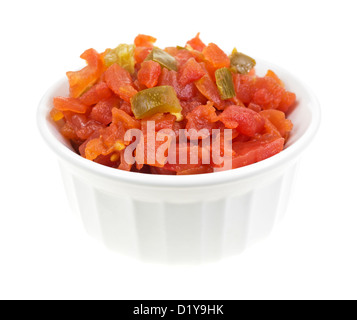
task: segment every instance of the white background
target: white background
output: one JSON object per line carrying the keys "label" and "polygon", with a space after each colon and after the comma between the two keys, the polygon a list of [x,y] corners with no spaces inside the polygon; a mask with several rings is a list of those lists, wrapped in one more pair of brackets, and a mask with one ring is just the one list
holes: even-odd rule
{"label": "white background", "polygon": [[[357,67],[356,33],[357,29],[355,1],[152,1],[63,1],[2,1],[0,5],[1,54],[0,65],[1,195],[0,210],[0,298],[63,299],[328,299],[357,298],[357,226],[356,181]],[[123,42],[131,43],[138,32],[158,37],[158,46],[182,45],[199,31],[205,42],[215,42],[228,52],[234,46],[247,54],[265,59],[286,68],[310,85],[322,105],[323,121],[317,138],[305,154],[287,216],[268,239],[235,258],[219,263],[195,267],[170,267],[138,263],[108,251],[87,235],[68,207],[55,157],[41,140],[36,128],[35,115],[38,102],[47,88],[67,71],[82,65],[78,57],[85,49],[93,47],[100,51]]]}

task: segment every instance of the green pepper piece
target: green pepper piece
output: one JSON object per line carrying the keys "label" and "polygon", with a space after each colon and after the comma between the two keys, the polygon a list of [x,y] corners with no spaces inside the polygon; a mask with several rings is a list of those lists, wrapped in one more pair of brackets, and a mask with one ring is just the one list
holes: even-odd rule
{"label": "green pepper piece", "polygon": [[168,68],[166,69],[177,71],[177,62],[175,58],[168,53],[161,49],[156,47],[154,47],[145,60],[148,61],[148,60],[152,60],[158,63],[163,67]]}
{"label": "green pepper piece", "polygon": [[238,52],[236,48],[234,48],[230,57],[230,59],[231,67],[237,72],[241,74],[245,74],[249,73],[249,71],[255,67],[256,63],[256,61],[252,58],[242,53]]}
{"label": "green pepper piece", "polygon": [[135,70],[135,64],[134,53],[135,47],[134,45],[120,44],[119,46],[114,49],[109,50],[105,56],[104,58],[104,62],[107,67],[108,67],[115,63],[119,64],[122,67],[132,74]]}
{"label": "green pepper piece", "polygon": [[149,117],[157,113],[170,113],[176,116],[178,121],[180,121],[182,108],[178,99],[175,91],[173,87],[169,86],[159,86],[140,91],[131,98],[131,107],[133,112],[136,119],[141,119]]}
{"label": "green pepper piece", "polygon": [[215,74],[216,82],[218,89],[219,92],[222,99],[225,100],[232,98],[236,95],[231,71],[227,68],[223,68],[216,70]]}

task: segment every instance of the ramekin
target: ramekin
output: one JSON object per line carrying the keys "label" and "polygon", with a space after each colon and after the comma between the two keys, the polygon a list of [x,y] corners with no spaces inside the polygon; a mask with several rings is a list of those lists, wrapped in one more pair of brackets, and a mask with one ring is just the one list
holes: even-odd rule
{"label": "ramekin", "polygon": [[252,165],[227,171],[200,175],[180,176],[149,175],[118,170],[100,165],[82,158],[72,150],[70,144],[62,137],[49,117],[53,96],[68,96],[68,85],[66,79],[61,80],[49,89],[40,102],[37,116],[38,126],[43,137],[50,148],[57,154],[68,198],[72,208],[81,216],[85,228],[89,234],[101,240],[107,247],[120,253],[146,261],[164,263],[199,263],[213,261],[240,253],[246,248],[268,236],[276,223],[283,217],[286,211],[297,165],[301,155],[316,134],[320,121],[320,109],[318,101],[310,90],[300,80],[281,68],[264,61],[258,60],[257,73],[263,76],[268,68],[274,70],[284,82],[288,90],[295,92],[298,100],[297,105],[288,117],[293,121],[294,127],[285,149],[280,153],[268,159]]}

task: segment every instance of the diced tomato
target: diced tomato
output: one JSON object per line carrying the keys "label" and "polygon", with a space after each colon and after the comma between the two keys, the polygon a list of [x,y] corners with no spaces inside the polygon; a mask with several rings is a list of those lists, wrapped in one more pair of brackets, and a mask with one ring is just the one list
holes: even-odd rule
{"label": "diced tomato", "polygon": [[[227,100],[225,100],[232,104],[234,104],[238,106],[245,107],[244,103],[236,96],[234,97]],[[261,109],[260,106],[259,108]],[[255,109],[254,111],[256,111]]]}
{"label": "diced tomato", "polygon": [[252,102],[259,105],[264,109],[275,109],[279,107],[281,100],[285,90],[276,82],[276,80],[270,77],[261,77],[263,78],[257,77],[255,83],[256,92],[254,94]]}
{"label": "diced tomato", "polygon": [[286,90],[282,96],[278,109],[283,112],[287,113],[290,109],[295,103],[296,101],[296,97],[295,93],[290,92]]}
{"label": "diced tomato", "polygon": [[101,129],[100,135],[104,145],[106,146],[106,150],[102,153],[108,154],[114,151],[121,151],[115,149],[115,144],[118,142],[124,145],[125,128],[124,127],[122,123],[112,123],[107,127],[102,130]]}
{"label": "diced tomato", "polygon": [[202,78],[206,73],[204,69],[202,67],[194,58],[190,58],[183,66],[179,71],[179,76],[178,74],[179,79],[179,83],[183,86],[187,85],[187,84],[198,80]]}
{"label": "diced tomato", "polygon": [[[141,170],[143,166],[147,164],[154,167],[160,167],[160,168],[164,167],[166,161],[168,156],[168,149],[173,138],[173,137],[169,136],[165,136],[163,140],[158,139],[159,133],[155,132],[154,135],[155,142],[150,140],[146,134],[143,135],[144,141],[143,145],[145,150],[140,149],[136,149],[136,158],[140,157],[139,158],[141,163],[137,162],[136,166],[138,170]],[[154,159],[149,158],[149,155],[155,155]],[[159,148],[162,152],[162,154],[159,154]],[[161,149],[165,148],[166,150]],[[140,152],[138,152],[141,151],[141,155]]]}
{"label": "diced tomato", "polygon": [[134,116],[131,108],[131,104],[125,101],[124,100],[121,104],[121,105],[119,109],[125,112],[129,115],[133,117]]}
{"label": "diced tomato", "polygon": [[77,136],[81,139],[84,140],[88,139],[93,133],[103,128],[104,126],[103,124],[91,119],[88,119],[86,115],[80,114],[74,114],[67,122],[71,124],[75,131]]}
{"label": "diced tomato", "polygon": [[104,152],[106,151],[106,147],[104,146],[103,141],[99,138],[95,138],[97,139],[93,139],[88,142],[85,149],[85,157],[89,160],[93,160],[95,159]]}
{"label": "diced tomato", "polygon": [[112,109],[119,106],[120,102],[119,98],[115,97],[110,98],[102,100],[97,103],[93,108],[90,114],[90,118],[99,122],[105,125],[108,125],[112,120]]}
{"label": "diced tomato", "polygon": [[225,105],[226,105],[224,101],[220,98],[219,92],[216,85],[211,79],[208,75],[204,75],[201,79],[195,82],[195,84],[199,91],[209,100],[213,103],[216,108],[220,110],[224,109]]}
{"label": "diced tomato", "polygon": [[237,168],[245,166],[261,161],[270,157],[282,151],[284,146],[284,138],[277,138],[274,136],[268,134],[263,136],[259,139],[246,142],[239,142],[233,143],[233,149],[236,153],[232,160],[232,169]]}
{"label": "diced tomato", "polygon": [[136,47],[150,47],[152,48],[157,39],[154,37],[147,35],[140,34],[135,38],[134,43]]}
{"label": "diced tomato", "polygon": [[112,96],[112,92],[109,88],[105,82],[101,82],[97,84],[96,84],[79,98],[80,102],[89,106],[92,105],[96,104],[101,100],[109,98]]}
{"label": "diced tomato", "polygon": [[262,132],[264,128],[264,118],[258,113],[250,109],[244,107],[240,107],[235,105],[231,105],[224,110],[219,116],[219,120],[223,122],[227,128],[236,128],[241,133],[248,136],[253,137],[258,133]]}
{"label": "diced tomato", "polygon": [[88,106],[84,104],[77,99],[75,98],[59,97],[55,97],[53,100],[54,107],[59,111],[70,111],[78,113],[86,113]]}
{"label": "diced tomato", "polygon": [[276,128],[279,132],[282,137],[286,139],[287,138],[290,131],[292,130],[293,126],[292,122],[288,119],[286,119],[285,114],[284,112],[277,110],[265,110],[261,112],[260,111],[260,115],[269,120]]}
{"label": "diced tomato", "polygon": [[175,57],[178,53],[181,50],[175,46],[176,47],[167,47],[163,50],[168,53],[172,56]]}
{"label": "diced tomato", "polygon": [[81,58],[87,61],[88,65],[80,71],[71,72],[67,72],[67,76],[69,81],[70,93],[71,97],[76,98],[80,96],[91,86],[99,79],[103,70],[103,63],[101,57],[98,52],[93,49],[89,49],[84,52],[81,56]]}
{"label": "diced tomato", "polygon": [[200,33],[196,33],[198,34],[192,39],[187,42],[187,44],[191,46],[194,50],[196,50],[200,52],[204,51],[203,50],[206,46],[201,40],[199,36],[200,36]]}
{"label": "diced tomato", "polygon": [[203,49],[203,54],[205,58],[208,62],[212,64],[213,67],[217,69],[225,67],[229,68],[230,66],[230,60],[226,53],[222,50],[215,44],[211,42],[208,46]]}
{"label": "diced tomato", "polygon": [[118,169],[126,171],[131,171],[132,167],[132,165],[126,162],[125,159],[125,150],[124,150],[120,152],[120,164],[118,168]]}
{"label": "diced tomato", "polygon": [[57,110],[54,106],[50,112],[50,115],[53,121],[57,122],[58,121],[62,119],[63,119],[64,115],[61,111]]}
{"label": "diced tomato", "polygon": [[136,47],[134,53],[134,57],[137,63],[142,63],[146,58],[148,56],[152,49],[151,47]]}
{"label": "diced tomato", "polygon": [[281,138],[281,135],[277,128],[272,124],[272,122],[266,118],[265,117],[264,132],[266,134],[270,134],[277,137],[277,138]]}
{"label": "diced tomato", "polygon": [[78,149],[79,152],[82,157],[85,157],[85,149],[89,141],[93,139],[101,137],[100,136],[100,131],[97,131],[93,133],[87,140],[82,143],[81,144]]}
{"label": "diced tomato", "polygon": [[133,81],[131,77],[129,72],[117,64],[116,63],[111,66],[105,72],[105,80],[108,86],[113,92],[126,101],[130,102],[130,98],[138,92],[136,90],[133,86]]}
{"label": "diced tomato", "polygon": [[181,68],[186,62],[192,58],[193,58],[193,53],[192,55],[191,51],[184,49],[180,49],[182,50],[178,50],[178,51],[175,56],[174,56],[178,64],[178,67]]}
{"label": "diced tomato", "polygon": [[248,75],[244,75],[234,74],[233,76],[233,80],[237,96],[243,103],[247,105],[252,101],[254,94],[256,90],[255,87],[256,77],[253,77]]}
{"label": "diced tomato", "polygon": [[70,123],[66,122],[60,129],[60,133],[67,139],[72,140],[74,140],[78,139],[78,136],[77,136],[75,131],[73,127]]}
{"label": "diced tomato", "polygon": [[[216,122],[220,119],[219,118],[216,113],[216,109],[214,108],[212,103],[211,102],[206,105],[201,105],[197,107],[191,112],[186,116],[186,117],[188,121],[186,127],[187,130],[194,129],[194,130],[199,131],[202,129],[206,129],[211,133],[213,129],[217,128]],[[205,138],[206,136],[202,137]]]}
{"label": "diced tomato", "polygon": [[132,97],[138,92],[134,87],[130,85],[126,85],[119,88],[118,91],[120,98],[121,98],[127,102],[130,103]]}
{"label": "diced tomato", "polygon": [[182,113],[185,117],[197,107],[206,103],[202,103],[199,101],[182,101],[180,102],[182,109]]}
{"label": "diced tomato", "polygon": [[[114,158],[112,153],[107,155],[100,155],[95,159],[93,161],[102,165],[107,166],[112,168],[116,168],[119,166],[120,160],[119,162],[120,156]],[[114,160],[116,161],[112,161],[112,159]]]}
{"label": "diced tomato", "polygon": [[152,61],[144,61],[142,64],[137,76],[140,83],[144,85],[148,88],[151,88],[157,85],[161,72],[161,67],[159,63]]}
{"label": "diced tomato", "polygon": [[268,70],[265,76],[266,77],[270,77],[274,79],[277,83],[278,84],[282,87],[285,88],[285,86],[281,79],[271,70]]}
{"label": "diced tomato", "polygon": [[154,121],[155,123],[155,131],[159,131],[165,129],[173,129],[174,124],[176,120],[176,116],[169,114],[158,113],[153,116],[141,121],[141,129],[145,135],[147,131],[147,122],[150,121]]}
{"label": "diced tomato", "polygon": [[197,90],[194,84],[192,83],[186,84],[188,85],[182,86],[178,81],[178,73],[175,71],[164,68],[163,67],[159,81],[159,85],[162,86],[168,85],[174,87],[175,90],[178,98],[182,100],[189,100],[193,98],[193,97],[197,95]]}
{"label": "diced tomato", "polygon": [[112,110],[113,122],[114,123],[116,124],[120,122],[128,129],[137,128],[138,130],[141,126],[140,121],[135,119],[125,112],[124,111],[117,108],[113,108]]}
{"label": "diced tomato", "polygon": [[[176,160],[175,158],[172,164],[170,161],[172,159],[168,159],[167,163],[162,167],[166,170],[175,172],[178,174],[185,171],[189,170],[196,169],[202,166],[202,161],[203,151],[201,146],[193,146],[188,143],[183,145],[179,144],[176,145]],[[186,151],[186,157],[183,156],[183,151]],[[185,158],[185,161],[181,161],[181,158]],[[193,162],[194,157],[196,161],[198,163]],[[182,162],[187,162],[185,163]]]}

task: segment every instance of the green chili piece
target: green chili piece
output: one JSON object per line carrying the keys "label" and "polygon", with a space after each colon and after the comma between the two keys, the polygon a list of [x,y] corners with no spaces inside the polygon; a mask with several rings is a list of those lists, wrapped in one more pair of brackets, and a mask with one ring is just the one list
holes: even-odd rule
{"label": "green chili piece", "polygon": [[173,87],[169,86],[159,86],[140,91],[135,95],[131,99],[131,107],[133,112],[136,119],[141,119],[149,117],[157,113],[170,113],[176,116],[178,121],[180,120],[182,108],[178,99],[175,91]]}
{"label": "green chili piece", "polygon": [[168,68],[166,69],[177,71],[177,62],[175,58],[168,53],[161,49],[156,47],[154,47],[145,60],[152,60],[158,63],[163,67]]}
{"label": "green chili piece", "polygon": [[249,71],[255,67],[256,63],[256,61],[252,58],[242,53],[238,52],[236,48],[235,47],[230,57],[231,67],[237,72],[241,74],[245,74],[249,73]]}
{"label": "green chili piece", "polygon": [[135,64],[134,53],[135,47],[134,45],[120,44],[119,46],[114,49],[112,49],[105,55],[104,60],[105,65],[109,67],[110,66],[115,63],[119,64],[122,67],[132,74],[135,70]]}
{"label": "green chili piece", "polygon": [[218,89],[219,92],[222,99],[225,100],[232,98],[236,95],[231,71],[227,68],[223,68],[216,70],[215,74],[216,82]]}

